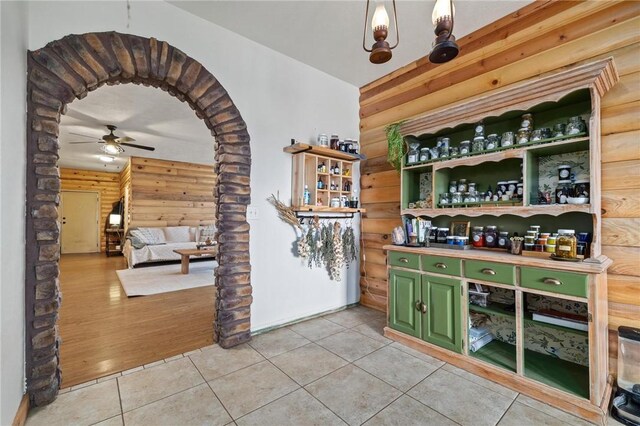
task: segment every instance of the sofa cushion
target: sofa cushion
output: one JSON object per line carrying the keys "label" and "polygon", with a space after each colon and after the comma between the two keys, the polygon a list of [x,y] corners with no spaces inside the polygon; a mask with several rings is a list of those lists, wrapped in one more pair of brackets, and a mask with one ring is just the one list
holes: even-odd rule
{"label": "sofa cushion", "polygon": [[190,242],[190,230],[189,226],[172,226],[168,227],[162,228],[164,232],[164,236],[167,243],[182,242]]}
{"label": "sofa cushion", "polygon": [[199,242],[203,242],[207,240],[208,239],[215,240],[216,226],[212,224],[208,225],[199,227],[198,232],[198,236],[197,241]]}
{"label": "sofa cushion", "polygon": [[141,241],[146,244],[150,245],[161,244],[165,244],[166,242],[165,236],[163,230],[160,228],[140,227],[136,230],[132,230],[131,232],[133,236],[137,237]]}

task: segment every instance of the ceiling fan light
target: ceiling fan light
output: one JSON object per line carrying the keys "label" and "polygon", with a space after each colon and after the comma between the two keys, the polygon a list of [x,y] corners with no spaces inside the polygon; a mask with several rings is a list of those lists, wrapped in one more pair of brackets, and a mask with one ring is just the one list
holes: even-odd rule
{"label": "ceiling fan light", "polygon": [[100,155],[99,158],[100,160],[106,163],[110,163],[115,161],[117,159],[113,156]]}
{"label": "ceiling fan light", "polygon": [[112,155],[118,155],[122,152],[124,151],[120,146],[114,143],[106,143],[100,148],[106,153]]}
{"label": "ceiling fan light", "polygon": [[374,32],[378,28],[383,27],[388,30],[389,26],[389,17],[386,11],[385,5],[381,3],[377,5],[377,6],[372,19],[372,29]]}

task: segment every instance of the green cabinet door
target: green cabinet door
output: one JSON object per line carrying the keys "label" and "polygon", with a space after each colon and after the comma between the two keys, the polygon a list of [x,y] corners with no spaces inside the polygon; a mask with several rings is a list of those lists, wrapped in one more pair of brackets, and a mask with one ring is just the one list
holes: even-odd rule
{"label": "green cabinet door", "polygon": [[420,274],[416,272],[397,270],[391,269],[389,280],[389,294],[390,298],[389,303],[389,323],[391,328],[415,337],[420,337]]}
{"label": "green cabinet door", "polygon": [[422,275],[422,299],[426,304],[426,312],[422,317],[422,337],[425,341],[456,352],[462,353],[461,304],[461,281],[457,279],[445,278],[428,275]]}

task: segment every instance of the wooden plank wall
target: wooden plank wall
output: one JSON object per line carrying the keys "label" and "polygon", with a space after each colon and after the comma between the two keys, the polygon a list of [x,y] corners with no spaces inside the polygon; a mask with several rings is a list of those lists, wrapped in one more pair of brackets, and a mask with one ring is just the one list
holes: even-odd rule
{"label": "wooden plank wall", "polygon": [[103,252],[106,248],[106,243],[104,231],[105,223],[112,208],[112,204],[120,199],[119,179],[119,173],[100,172],[96,171],[66,168],[60,168],[61,182],[61,190],[99,191],[100,195],[100,236],[101,234],[100,249]]}
{"label": "wooden plank wall", "polygon": [[[383,127],[387,124],[418,116],[451,103],[563,67],[612,56],[622,80],[604,97],[602,104],[602,200],[603,216],[602,231],[603,253],[615,261],[609,272],[609,329],[615,331],[619,325],[640,326],[640,162],[640,1],[594,1],[576,2],[545,0],[535,2],[459,40],[461,54],[452,62],[437,66],[429,63],[426,57],[409,64],[388,75],[361,88],[360,109],[362,150],[369,158],[362,163],[361,200],[368,212],[363,221],[363,240],[366,259],[361,269],[361,303],[382,310],[386,307],[386,258],[381,246],[390,242],[391,229],[399,224],[399,176],[386,161],[387,145]],[[613,331],[610,335],[610,368],[615,371],[617,355],[617,333]]]}
{"label": "wooden plank wall", "polygon": [[[131,157],[130,162],[130,194],[128,210],[130,211],[130,226],[168,226],[187,225],[191,226],[211,224],[215,224],[215,207],[213,192],[216,181],[216,176],[213,170],[213,165],[200,164],[161,160],[137,157]],[[124,183],[123,189],[127,187]]]}

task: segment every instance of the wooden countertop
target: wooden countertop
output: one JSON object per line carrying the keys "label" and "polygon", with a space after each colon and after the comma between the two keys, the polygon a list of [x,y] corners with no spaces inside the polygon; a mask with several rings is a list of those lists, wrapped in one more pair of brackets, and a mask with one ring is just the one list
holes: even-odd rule
{"label": "wooden countertop", "polygon": [[457,258],[469,260],[478,260],[513,264],[517,266],[526,266],[577,272],[592,274],[604,273],[614,261],[603,255],[585,262],[568,262],[556,261],[549,259],[544,259],[520,256],[507,253],[481,250],[463,250],[445,249],[425,247],[412,247],[393,245],[384,245],[383,249],[392,251]]}

